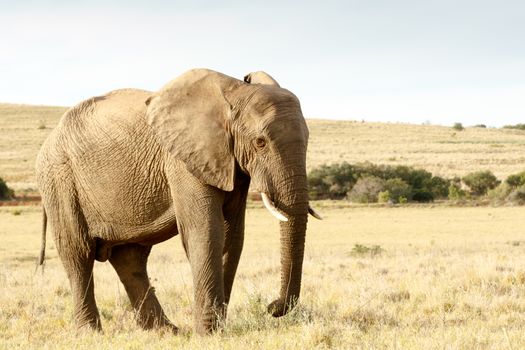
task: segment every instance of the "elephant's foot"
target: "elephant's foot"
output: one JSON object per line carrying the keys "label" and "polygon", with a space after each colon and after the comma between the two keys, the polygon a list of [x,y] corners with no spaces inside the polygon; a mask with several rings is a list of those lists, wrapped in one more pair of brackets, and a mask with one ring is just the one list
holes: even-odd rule
{"label": "elephant's foot", "polygon": [[98,332],[102,332],[102,327],[100,315],[93,296],[92,302],[90,303],[85,300],[85,299],[75,305],[74,313],[74,317],[75,323],[78,329],[83,331],[86,330]]}
{"label": "elephant's foot", "polygon": [[144,329],[147,330],[158,330],[167,331],[176,335],[177,334],[179,333],[179,328],[175,325],[169,321],[164,321],[162,322],[149,322],[147,323],[139,322],[139,326]]}
{"label": "elephant's foot", "polygon": [[219,331],[223,329],[226,317],[226,304],[221,306],[216,306],[210,310],[199,317],[195,317],[195,330],[197,334],[202,335],[208,335]]}
{"label": "elephant's foot", "polygon": [[144,313],[137,315],[137,322],[140,327],[146,330],[158,329],[161,330],[167,330],[175,334],[179,333],[179,328],[172,323],[164,314],[161,310],[162,314],[160,315],[153,312],[148,314]]}
{"label": "elephant's foot", "polygon": [[218,323],[213,323],[211,324],[207,323],[201,324],[196,324],[195,327],[195,332],[199,335],[203,336],[208,335],[210,335],[219,331],[220,331],[221,328]]}
{"label": "elephant's foot", "polygon": [[100,319],[99,317],[80,317],[76,316],[76,321],[77,329],[81,332],[87,331],[90,332],[98,332],[102,333],[103,332]]}
{"label": "elephant's foot", "polygon": [[179,328],[175,325],[172,323],[168,321],[168,323],[164,323],[166,324],[160,326],[159,329],[164,330],[168,330],[166,331],[170,332],[175,335],[179,334]]}
{"label": "elephant's foot", "polygon": [[280,317],[286,315],[290,310],[294,308],[297,303],[296,299],[292,299],[292,300],[286,303],[285,302],[285,301],[281,299],[277,299],[268,305],[267,310],[273,317]]}

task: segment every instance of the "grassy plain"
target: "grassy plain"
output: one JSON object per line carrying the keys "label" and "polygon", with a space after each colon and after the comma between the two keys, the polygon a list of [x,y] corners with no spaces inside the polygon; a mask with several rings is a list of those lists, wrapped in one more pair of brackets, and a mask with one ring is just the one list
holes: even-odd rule
{"label": "grassy plain", "polygon": [[[223,332],[209,337],[192,335],[192,287],[190,271],[178,237],[154,247],[149,266],[150,276],[168,316],[182,329],[181,335],[176,336],[160,331],[142,331],[135,325],[131,309],[123,288],[109,263],[97,263],[94,271],[96,296],[103,322],[104,334],[77,333],[72,325],[72,303],[67,280],[53,244],[49,244],[45,273],[34,271],[39,246],[40,210],[36,207],[0,208],[0,238],[0,347],[83,349],[101,348],[158,349],[172,348],[219,349],[306,349],[310,348],[365,349],[517,349],[525,347],[525,238],[523,231],[525,220],[522,207],[483,207],[457,208],[441,206],[365,207],[333,202],[317,202],[325,217],[324,221],[310,221],[304,267],[303,288],[300,305],[288,316],[277,320],[266,314],[265,307],[277,294],[279,280],[278,225],[265,210],[254,204],[248,209],[246,242],[232,296],[227,323]],[[354,251],[354,244],[382,247],[378,254]]]}
{"label": "grassy plain", "polygon": [[[192,332],[192,285],[189,268],[178,237],[154,247],[149,266],[150,276],[168,316],[182,329],[177,337],[161,331],[142,331],[134,323],[133,314],[122,285],[108,263],[97,263],[95,269],[96,296],[103,322],[104,334],[77,333],[71,323],[72,305],[68,282],[49,234],[45,273],[34,272],[40,241],[41,212],[38,207],[0,207],[0,348],[159,349],[171,348],[208,349],[306,349],[310,348],[365,349],[525,349],[525,216],[523,207],[449,207],[444,205],[360,206],[328,201],[314,203],[326,220],[309,222],[304,268],[303,289],[300,304],[290,315],[280,319],[270,318],[264,310],[277,294],[279,283],[279,250],[278,223],[257,203],[251,203],[247,213],[247,228],[245,248],[235,283],[227,322],[223,332],[209,337],[194,336]],[[445,176],[463,175],[474,170],[490,169],[500,178],[525,169],[525,132],[512,130],[469,128],[461,132],[438,126],[309,120],[310,140],[308,157],[309,167],[339,161],[414,165]],[[0,175],[19,193],[35,191],[33,163],[40,146],[66,108],[0,104]],[[362,248],[354,250],[356,244],[368,247],[379,246],[374,253]]]}
{"label": "grassy plain", "polygon": [[[424,168],[436,175],[447,176],[462,176],[470,172],[480,170],[490,170],[501,179],[513,173],[525,170],[525,131],[504,129],[467,128],[463,131],[456,131],[449,127],[442,126],[360,122],[354,121],[333,121],[310,119],[308,123],[310,131],[310,139],[307,162],[309,168],[323,164],[346,161],[352,163],[368,161],[379,164],[408,165]],[[0,177],[4,178],[12,189],[30,192],[36,188],[33,172],[34,162],[40,146],[67,108],[61,107],[52,107],[0,104]]]}

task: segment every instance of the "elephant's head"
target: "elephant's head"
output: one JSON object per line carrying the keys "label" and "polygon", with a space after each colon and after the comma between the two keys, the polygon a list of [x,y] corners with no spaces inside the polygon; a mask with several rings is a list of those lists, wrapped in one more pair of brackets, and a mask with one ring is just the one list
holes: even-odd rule
{"label": "elephant's head", "polygon": [[[264,72],[257,72],[246,76],[244,82],[210,70],[196,69],[188,72],[169,83],[147,101],[148,107],[147,117],[149,123],[157,133],[159,140],[174,157],[183,161],[189,171],[203,182],[226,191],[233,191],[236,168],[249,175],[254,188],[261,192],[266,206],[281,221],[281,284],[280,297],[268,306],[273,316],[282,316],[293,307],[299,296],[300,290],[306,226],[309,209],[305,160],[308,138],[308,131],[298,99],[289,91],[279,87],[276,81]],[[310,209],[313,216],[318,215]]]}

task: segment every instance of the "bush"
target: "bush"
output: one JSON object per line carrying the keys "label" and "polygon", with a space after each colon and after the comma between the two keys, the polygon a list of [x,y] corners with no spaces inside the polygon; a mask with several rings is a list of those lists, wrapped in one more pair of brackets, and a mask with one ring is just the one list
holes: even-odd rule
{"label": "bush", "polygon": [[508,176],[505,181],[510,187],[515,188],[525,185],[525,171],[524,171],[517,174],[513,174]]}
{"label": "bush", "polygon": [[358,256],[365,255],[369,255],[372,257],[376,256],[381,254],[385,250],[379,245],[373,245],[369,247],[369,246],[359,244],[355,244],[353,248],[352,247],[351,255]]}
{"label": "bush", "polygon": [[358,179],[356,183],[348,194],[348,199],[353,202],[366,203],[372,203],[377,202],[378,198],[378,194],[385,189],[385,181],[379,177],[373,176],[366,176]]}
{"label": "bush", "polygon": [[465,184],[469,187],[473,195],[484,195],[491,189],[495,188],[500,182],[490,171],[477,171],[479,172],[474,172],[467,175],[462,179]]}
{"label": "bush", "polygon": [[391,195],[389,191],[387,190],[388,191],[383,191],[378,193],[378,202],[381,203],[389,203],[387,202],[391,201]]}
{"label": "bush", "polygon": [[354,167],[346,162],[340,164],[328,165],[323,165],[314,169],[309,173],[308,178],[309,194],[311,199],[343,199],[356,182],[356,178],[354,175]]}
{"label": "bush", "polygon": [[453,123],[455,124],[451,127],[455,130],[460,131],[464,130],[464,128],[462,124],[463,123],[456,122],[458,123]]}
{"label": "bush", "polygon": [[2,178],[0,178],[0,199],[9,199],[13,197],[14,195],[14,193],[12,189],[10,189]]}
{"label": "bush", "polygon": [[378,165],[367,162],[353,165],[343,162],[344,163],[331,165],[323,165],[312,170],[308,176],[309,194],[311,199],[343,199],[345,195],[349,194],[360,178],[371,177],[379,178],[384,180],[399,179],[405,182],[411,189],[411,193],[403,195],[406,199],[421,202],[427,202],[432,201],[436,198],[447,198],[450,180],[435,176],[428,171],[421,169],[416,169],[406,166],[400,166]]}
{"label": "bush", "polygon": [[452,181],[438,176],[435,176],[431,178],[430,183],[430,192],[437,198],[447,198],[448,196],[449,191],[448,190],[451,182]]}
{"label": "bush", "polygon": [[492,200],[499,201],[503,201],[507,199],[508,195],[512,192],[512,187],[506,182],[504,182],[499,185],[493,189],[492,189],[487,192],[487,196]]}
{"label": "bush", "polygon": [[451,200],[460,200],[464,198],[466,194],[464,190],[461,189],[457,183],[451,183],[448,189],[448,198]]}
{"label": "bush", "polygon": [[517,204],[521,205],[525,204],[525,186],[522,186],[512,191],[507,197],[507,201]]}
{"label": "bush", "polygon": [[396,203],[400,203],[400,198],[404,198],[405,203],[409,199],[411,199],[412,192],[412,188],[406,182],[399,178],[393,178],[395,179],[390,179],[385,182],[384,187],[389,193],[391,200]]}
{"label": "bush", "polygon": [[514,125],[507,125],[503,126],[503,128],[510,129],[512,129],[525,130],[525,124],[518,124]]}

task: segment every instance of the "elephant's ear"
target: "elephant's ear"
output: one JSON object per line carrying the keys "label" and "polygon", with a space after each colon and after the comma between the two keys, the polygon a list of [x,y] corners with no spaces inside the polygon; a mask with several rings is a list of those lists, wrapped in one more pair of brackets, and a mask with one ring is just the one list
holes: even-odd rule
{"label": "elephant's ear", "polygon": [[280,86],[275,79],[265,72],[261,71],[256,71],[258,72],[253,72],[248,74],[244,77],[244,81],[247,83],[254,84],[273,85],[279,87],[281,87]]}
{"label": "elephant's ear", "polygon": [[233,153],[233,143],[229,128],[231,116],[231,106],[224,96],[224,89],[231,89],[231,83],[234,79],[213,71],[198,69],[186,73],[166,85],[157,93],[144,102],[148,105],[147,114],[147,122],[154,130],[160,143],[176,158],[184,162],[187,168],[192,174],[203,182],[226,191],[233,191],[235,161]]}

